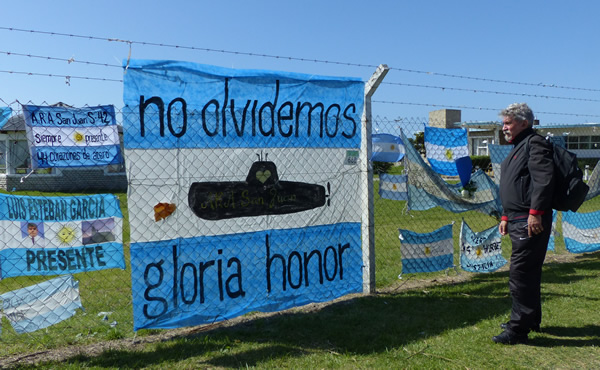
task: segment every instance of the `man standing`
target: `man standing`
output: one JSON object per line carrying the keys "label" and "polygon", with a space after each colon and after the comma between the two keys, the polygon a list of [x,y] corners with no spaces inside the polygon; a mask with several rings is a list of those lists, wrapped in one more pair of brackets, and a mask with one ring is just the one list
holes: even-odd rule
{"label": "man standing", "polygon": [[551,144],[543,137],[534,132],[533,127],[534,114],[526,103],[516,103],[499,112],[503,119],[503,133],[507,141],[515,146],[501,165],[500,194],[503,210],[502,218],[499,227],[499,232],[503,235],[510,234],[512,245],[509,278],[509,287],[512,299],[512,308],[510,321],[501,325],[504,331],[491,339],[496,343],[509,344],[526,343],[530,330],[539,331],[542,316],[541,307],[541,275],[552,225],[552,211],[551,204],[554,187],[554,178],[553,153]]}

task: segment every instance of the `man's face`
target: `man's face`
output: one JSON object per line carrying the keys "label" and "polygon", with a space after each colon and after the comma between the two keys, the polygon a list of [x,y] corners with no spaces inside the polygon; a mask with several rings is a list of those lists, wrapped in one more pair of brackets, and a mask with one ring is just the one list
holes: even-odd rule
{"label": "man's face", "polygon": [[36,237],[38,234],[38,230],[36,226],[28,226],[28,234],[32,237]]}
{"label": "man's face", "polygon": [[522,121],[516,120],[510,117],[504,117],[503,120],[503,128],[502,126],[503,133],[507,142],[511,142],[515,137],[529,126],[528,122],[526,120]]}

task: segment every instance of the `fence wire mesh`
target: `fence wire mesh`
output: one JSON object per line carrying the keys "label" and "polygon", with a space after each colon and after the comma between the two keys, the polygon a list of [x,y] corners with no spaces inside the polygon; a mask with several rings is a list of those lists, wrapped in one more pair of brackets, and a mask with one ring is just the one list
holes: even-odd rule
{"label": "fence wire mesh", "polygon": [[[210,247],[211,236],[251,230],[258,225],[275,230],[282,227],[312,224],[313,218],[329,212],[328,203],[334,202],[345,205],[327,216],[340,222],[361,219],[361,207],[368,201],[355,194],[360,173],[355,166],[340,171],[340,164],[348,160],[346,152],[328,154],[327,158],[339,157],[337,162],[306,154],[300,149],[230,149],[215,153],[196,149],[158,152],[162,159],[156,162],[133,150],[123,150],[126,162],[98,167],[32,169],[21,104],[13,103],[11,117],[0,131],[0,149],[3,159],[0,163],[2,193],[33,198],[28,204],[14,204],[14,210],[32,206],[40,212],[54,213],[57,220],[68,219],[81,202],[103,208],[100,221],[87,223],[64,222],[59,225],[23,221],[14,229],[3,228],[1,250],[16,247],[27,256],[24,270],[0,281],[0,294],[3,299],[0,357],[34,350],[135,336],[133,297],[142,296],[156,304],[138,308],[145,317],[151,318],[159,314],[164,304],[164,270],[151,260],[140,273],[145,279],[132,280],[132,261],[136,252],[131,250],[130,239],[142,243],[180,233],[186,224],[192,235],[206,235],[200,242]],[[382,191],[402,189],[402,184],[382,185],[385,175],[412,175],[420,172],[407,163],[407,147],[403,160],[392,163],[373,161],[374,180],[373,184],[376,288],[386,290],[396,287],[403,272],[403,252],[399,229],[426,234],[452,224],[452,273],[467,273],[460,268],[460,225],[463,220],[477,233],[497,226],[497,215],[490,211],[447,209],[440,205],[430,208],[427,194],[410,200],[401,195],[397,198],[382,195]],[[200,262],[194,253],[181,257],[175,290],[183,304],[218,307],[225,298],[233,299],[245,293],[237,278],[239,260],[216,249],[211,259]],[[341,262],[345,246],[325,246],[311,254],[291,253],[285,255],[274,246],[269,273],[271,288],[292,290],[301,285],[322,284],[342,277]],[[596,245],[600,203],[593,197],[579,211],[586,216],[580,221],[577,215],[557,215],[553,253],[580,253],[588,251],[586,245]],[[445,122],[405,118],[391,119],[378,117],[373,120],[373,134],[386,133],[405,137],[404,147],[410,145],[426,164],[433,153],[427,153],[424,137],[425,127],[445,127]],[[594,135],[596,126],[573,128],[569,135],[563,135],[565,128],[543,128],[564,138],[567,148],[577,153],[591,185],[597,178],[592,173],[600,153],[600,136]],[[497,175],[490,157],[490,145],[501,144],[497,127],[480,125],[468,133],[468,152],[475,167],[495,182]],[[303,209],[313,209],[313,213],[290,212],[275,218],[263,213],[275,204],[289,202],[294,195],[272,187],[269,178],[291,183],[324,184],[321,188],[307,188],[306,192],[317,191],[318,204],[312,204],[314,196],[294,199],[290,204]],[[216,122],[217,117],[202,121],[202,113],[194,112],[188,116],[188,135],[199,135],[194,130],[212,130],[217,126],[203,127],[203,122]],[[57,254],[45,253],[45,249],[73,239],[81,240],[84,248]],[[248,225],[227,221],[234,212],[245,212],[250,215],[261,209]],[[237,189],[243,182],[262,184],[269,197],[258,196],[247,189]],[[433,186],[458,186],[460,179],[458,175],[442,175]],[[96,246],[122,241],[122,256]],[[314,120],[314,135],[331,135],[335,128],[320,125]],[[305,261],[319,261],[319,274],[308,277]],[[510,253],[510,240],[503,236],[500,250],[506,259]],[[190,189],[197,186],[196,197],[182,199],[180,188]],[[176,135],[183,129],[165,121],[164,129]],[[127,110],[116,111],[117,124],[122,127]],[[49,312],[47,307],[64,306],[65,300],[73,303],[63,310]],[[45,237],[46,245],[34,248],[37,235]],[[26,323],[35,320],[40,330],[28,330]],[[214,284],[217,288],[210,295],[202,284]],[[11,255],[4,253],[2,264],[11,266]],[[450,160],[446,149],[429,147]],[[239,253],[244,253],[244,239],[238,239]],[[27,268],[45,272],[42,276],[28,273]],[[70,270],[78,271],[69,279],[61,278]],[[581,227],[594,231],[578,237]],[[218,231],[210,220],[222,219]],[[159,221],[169,218],[178,220],[174,224]],[[26,307],[45,307],[36,313]],[[423,274],[427,276],[445,273],[438,271]],[[36,290],[44,292],[42,303]],[[63,204],[56,198],[73,200]],[[303,297],[297,297],[297,304],[303,304]]]}

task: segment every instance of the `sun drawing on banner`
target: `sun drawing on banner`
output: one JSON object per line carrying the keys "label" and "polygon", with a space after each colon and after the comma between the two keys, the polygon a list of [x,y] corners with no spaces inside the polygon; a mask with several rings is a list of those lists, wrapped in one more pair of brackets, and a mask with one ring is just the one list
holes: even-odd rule
{"label": "sun drawing on banner", "polygon": [[78,230],[76,226],[72,224],[67,224],[62,226],[62,228],[58,231],[57,236],[59,243],[63,245],[70,245],[78,236]]}
{"label": "sun drawing on banner", "polygon": [[80,143],[84,141],[84,135],[79,132],[76,131],[73,136],[75,142]]}
{"label": "sun drawing on banner", "polygon": [[431,253],[431,249],[429,247],[425,247],[424,252],[426,256],[429,256]]}
{"label": "sun drawing on banner", "polygon": [[481,257],[481,256],[483,252],[481,247],[478,247],[476,250],[476,255],[477,257]]}
{"label": "sun drawing on banner", "polygon": [[451,149],[446,149],[445,155],[448,160],[452,160],[453,156],[453,153]]}

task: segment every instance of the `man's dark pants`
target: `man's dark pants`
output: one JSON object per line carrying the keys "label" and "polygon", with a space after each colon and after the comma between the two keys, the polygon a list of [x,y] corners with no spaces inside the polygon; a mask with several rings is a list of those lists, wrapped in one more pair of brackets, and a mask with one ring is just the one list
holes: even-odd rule
{"label": "man's dark pants", "polygon": [[508,230],[512,243],[512,249],[509,280],[509,287],[512,298],[512,309],[508,329],[517,334],[527,334],[532,327],[540,325],[542,316],[541,305],[541,281],[542,267],[546,253],[552,225],[552,211],[550,210],[542,215],[542,224],[544,231],[532,237],[528,237],[526,217],[523,221],[512,221],[508,223]]}

